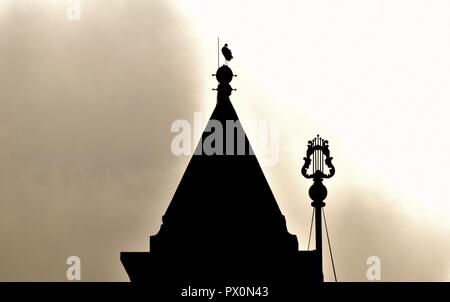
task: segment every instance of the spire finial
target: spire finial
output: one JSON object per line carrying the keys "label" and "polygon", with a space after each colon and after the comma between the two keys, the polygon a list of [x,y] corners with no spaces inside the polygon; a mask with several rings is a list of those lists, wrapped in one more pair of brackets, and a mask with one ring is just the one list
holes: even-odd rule
{"label": "spire finial", "polygon": [[[218,87],[212,89],[217,91],[217,104],[225,100],[229,101],[229,97],[232,91],[237,89],[232,88],[230,84],[231,80],[238,75],[234,75],[232,70],[226,63],[233,58],[231,52],[232,51],[228,49],[228,45],[229,44],[225,43],[222,49],[222,53],[226,60],[224,66],[219,66],[215,74],[213,74],[216,78],[219,83]],[[219,64],[219,36],[217,40],[218,50],[218,66]]]}

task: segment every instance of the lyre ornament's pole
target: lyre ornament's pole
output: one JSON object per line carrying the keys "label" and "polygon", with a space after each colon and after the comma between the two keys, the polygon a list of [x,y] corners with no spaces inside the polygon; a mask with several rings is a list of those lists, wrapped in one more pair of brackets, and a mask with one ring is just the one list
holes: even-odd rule
{"label": "lyre ornament's pole", "polygon": [[[323,263],[322,240],[322,209],[327,204],[323,203],[327,196],[327,190],[323,183],[323,179],[330,178],[335,174],[335,169],[332,163],[332,157],[330,157],[330,152],[328,146],[328,141],[321,139],[318,134],[318,137],[308,142],[308,147],[301,172],[304,177],[313,179],[313,184],[309,190],[309,195],[312,200],[311,206],[315,208],[315,228],[316,250],[318,256],[320,260],[320,271],[323,279]],[[325,173],[325,165],[328,169],[328,173]],[[311,163],[313,163],[312,168],[310,169]]]}
{"label": "lyre ornament's pole", "polygon": [[310,204],[315,208],[315,233],[316,251],[320,260],[320,270],[322,274],[322,280],[323,278],[323,266],[322,261],[323,257],[322,246],[322,209],[326,204],[322,201],[324,201],[327,195],[327,189],[323,184],[321,178],[315,178],[313,184],[309,190],[309,196],[314,201]]}

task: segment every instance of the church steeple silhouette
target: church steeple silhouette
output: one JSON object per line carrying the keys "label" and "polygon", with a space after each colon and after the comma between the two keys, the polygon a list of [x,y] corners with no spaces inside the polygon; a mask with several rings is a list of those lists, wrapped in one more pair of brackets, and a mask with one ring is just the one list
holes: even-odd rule
{"label": "church steeple silhouette", "polygon": [[[286,289],[294,290],[302,282],[322,282],[322,276],[317,255],[314,251],[299,251],[297,237],[288,232],[285,219],[278,205],[229,98],[233,89],[230,84],[233,78],[233,72],[227,65],[220,66],[215,75],[219,83],[217,89],[217,103],[206,128],[188,165],[169,206],[164,214],[159,232],[150,238],[150,252],[135,253],[121,252],[121,260],[132,282],[145,282],[149,285],[156,284],[155,289],[167,288],[176,291],[190,284],[201,286],[225,286],[231,282],[235,285],[243,286],[264,285],[272,287],[272,293],[287,293]],[[213,154],[204,150],[204,143],[212,134],[213,125],[222,124],[221,140],[216,140]]]}

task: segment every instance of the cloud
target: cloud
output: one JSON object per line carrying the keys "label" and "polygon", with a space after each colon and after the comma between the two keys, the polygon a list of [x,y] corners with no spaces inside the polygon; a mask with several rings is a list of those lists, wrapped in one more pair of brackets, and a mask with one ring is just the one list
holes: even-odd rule
{"label": "cloud", "polygon": [[[420,220],[420,216],[412,216],[410,210],[401,206],[398,200],[392,199],[382,193],[367,189],[353,186],[333,197],[333,208],[326,211],[332,239],[332,243],[338,276],[341,281],[366,281],[366,271],[368,267],[366,261],[369,256],[378,256],[381,260],[381,281],[442,281],[448,278],[449,259],[450,245],[443,240],[446,235],[446,231],[437,229],[435,224],[425,219]],[[331,263],[326,263],[328,279],[332,281]],[[328,250],[325,254],[325,258],[329,259]]]}
{"label": "cloud", "polygon": [[197,89],[201,80],[195,69],[196,50],[180,17],[163,1],[99,1],[82,1],[82,13],[80,22],[69,22],[66,18],[64,1],[45,2],[27,1],[8,2],[2,18],[6,25],[0,28],[2,55],[0,105],[0,224],[2,243],[0,251],[0,280],[23,281],[65,280],[66,258],[72,255],[80,256],[82,265],[82,280],[128,280],[118,257],[121,250],[148,250],[148,236],[158,231],[162,215],[180,178],[187,158],[174,158],[170,151],[170,124],[174,119],[192,116],[192,112],[199,109]]}

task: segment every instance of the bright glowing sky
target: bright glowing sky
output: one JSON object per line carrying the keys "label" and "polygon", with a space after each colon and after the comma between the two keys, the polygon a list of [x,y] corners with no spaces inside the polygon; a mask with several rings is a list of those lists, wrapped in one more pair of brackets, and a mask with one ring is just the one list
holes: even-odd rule
{"label": "bright glowing sky", "polygon": [[[204,50],[204,65],[211,69],[215,68],[215,40],[217,36],[229,43],[236,58],[231,64],[236,73],[243,76],[234,82],[239,91],[233,97],[241,115],[263,118],[252,107],[258,100],[250,101],[251,105],[243,104],[244,100],[256,98],[249,86],[268,96],[272,103],[261,101],[258,105],[270,113],[272,119],[298,118],[297,122],[282,130],[285,136],[298,150],[292,150],[292,163],[296,163],[307,139],[317,132],[329,137],[340,172],[347,169],[345,182],[357,182],[393,194],[397,200],[417,209],[431,209],[445,226],[450,215],[449,191],[446,186],[450,162],[446,155],[450,150],[446,133],[450,126],[449,113],[450,87],[450,22],[448,16],[450,3],[443,1],[278,1],[276,5],[267,1],[230,1],[224,2],[191,0],[182,2],[174,1],[174,5],[181,8],[197,30],[191,43],[198,43]],[[212,95],[207,92],[206,100]]]}
{"label": "bright glowing sky", "polygon": [[[414,225],[431,233],[437,231],[444,241],[450,230],[450,203],[448,185],[448,172],[450,168],[448,131],[450,127],[449,111],[450,89],[450,2],[443,1],[275,1],[231,1],[223,2],[193,0],[173,3],[190,22],[195,33],[192,37],[203,51],[204,74],[215,68],[215,40],[217,36],[229,44],[236,58],[231,64],[234,71],[240,75],[234,83],[238,90],[232,97],[240,115],[255,119],[279,119],[282,125],[282,161],[278,168],[264,168],[284,210],[292,231],[303,234],[301,243],[305,245],[306,223],[298,224],[297,219],[307,220],[308,208],[296,205],[300,196],[306,197],[306,184],[300,186],[303,195],[295,189],[296,181],[305,183],[299,176],[299,161],[304,151],[306,141],[317,133],[329,138],[338,173],[328,186],[330,192],[347,192],[356,187],[364,191],[367,196],[376,195],[370,206],[393,213],[392,220],[401,215]],[[352,207],[341,195],[330,193],[328,214],[340,207]],[[405,224],[399,223],[396,227],[407,229],[412,242],[402,253],[424,243]],[[409,273],[405,267],[403,279],[421,278]],[[335,226],[346,222],[332,216]],[[209,102],[211,94],[206,91],[205,102]],[[377,221],[381,226],[384,222],[381,214]],[[430,239],[432,245],[440,246],[438,242]],[[389,237],[390,231],[385,229],[384,236]],[[417,256],[417,262],[422,263],[422,256]],[[437,265],[445,265],[442,261],[436,260]],[[338,235],[338,240],[346,241]]]}

